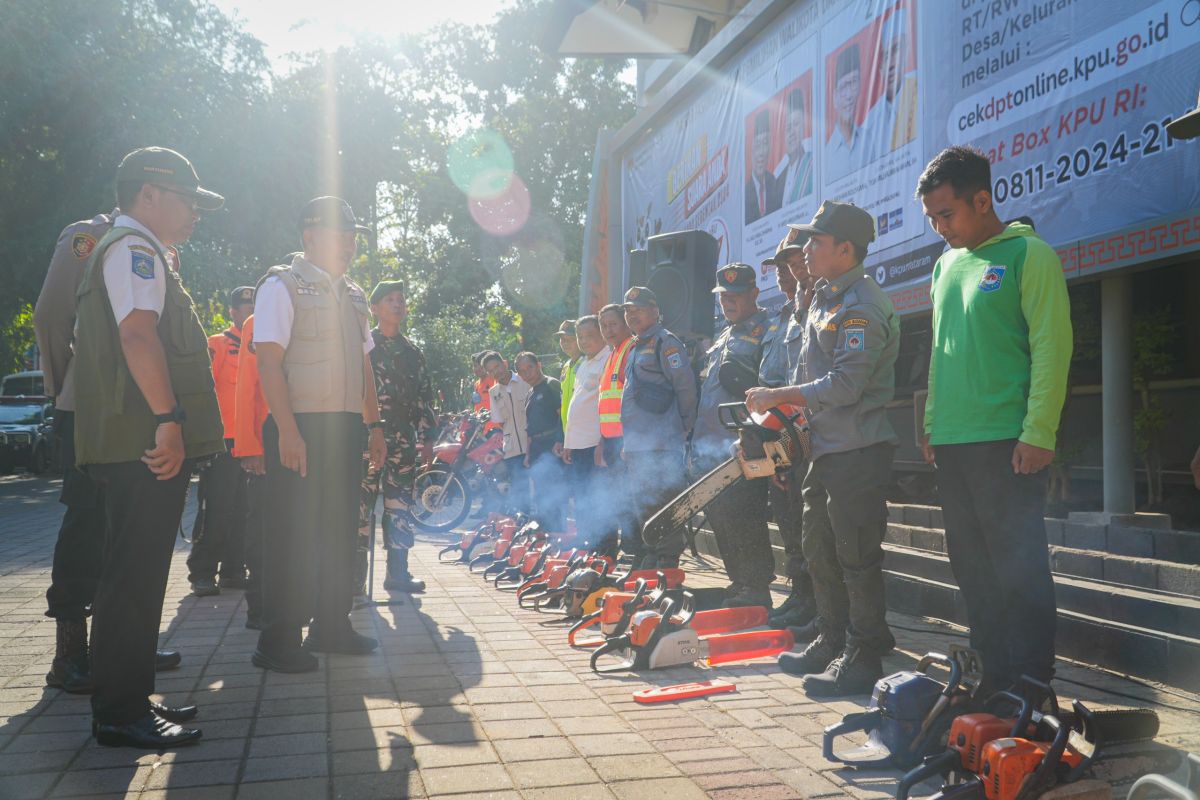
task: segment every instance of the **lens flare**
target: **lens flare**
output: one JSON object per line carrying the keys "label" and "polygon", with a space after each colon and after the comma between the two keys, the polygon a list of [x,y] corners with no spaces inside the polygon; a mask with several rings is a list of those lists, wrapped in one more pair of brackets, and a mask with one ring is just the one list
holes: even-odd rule
{"label": "lens flare", "polygon": [[529,220],[531,203],[529,191],[519,177],[512,175],[507,187],[497,195],[492,197],[480,197],[472,196],[468,198],[468,205],[471,216],[484,231],[495,236],[509,236],[521,230]]}
{"label": "lens flare", "polygon": [[515,245],[504,260],[501,267],[501,281],[505,289],[526,308],[548,308],[562,302],[566,294],[569,281],[568,270],[561,247],[552,241],[539,239],[529,242]]}
{"label": "lens flare", "polygon": [[493,130],[482,128],[465,133],[450,146],[447,157],[447,166],[451,179],[457,187],[472,199],[497,197],[507,190],[513,177],[514,159],[511,150],[501,135]]}

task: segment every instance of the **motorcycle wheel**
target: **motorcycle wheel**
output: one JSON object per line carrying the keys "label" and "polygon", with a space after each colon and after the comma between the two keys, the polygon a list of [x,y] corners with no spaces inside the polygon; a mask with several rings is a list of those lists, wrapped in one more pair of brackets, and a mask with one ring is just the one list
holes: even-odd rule
{"label": "motorcycle wheel", "polygon": [[414,481],[414,501],[411,511],[416,525],[423,531],[438,533],[452,530],[464,521],[472,506],[472,494],[458,475],[442,468],[435,468],[419,474]]}

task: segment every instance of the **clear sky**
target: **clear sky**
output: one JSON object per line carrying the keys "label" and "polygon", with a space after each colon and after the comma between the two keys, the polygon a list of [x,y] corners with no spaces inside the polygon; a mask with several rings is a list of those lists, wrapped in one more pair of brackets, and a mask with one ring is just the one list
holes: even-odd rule
{"label": "clear sky", "polygon": [[508,0],[214,0],[214,4],[225,12],[241,19],[245,28],[266,44],[268,55],[276,65],[286,65],[288,52],[302,52],[348,44],[359,36],[390,38],[401,34],[421,32],[443,21],[477,24],[488,24],[499,10],[509,5]]}

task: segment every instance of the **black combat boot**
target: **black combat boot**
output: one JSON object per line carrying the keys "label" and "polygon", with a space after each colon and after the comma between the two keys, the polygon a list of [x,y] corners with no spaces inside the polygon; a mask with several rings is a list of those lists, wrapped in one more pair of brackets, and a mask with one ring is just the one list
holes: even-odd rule
{"label": "black combat boot", "polygon": [[387,549],[387,577],[384,584],[385,590],[411,594],[424,592],[426,588],[425,582],[414,578],[409,571],[409,550],[405,548],[393,548]]}
{"label": "black combat boot", "polygon": [[90,694],[95,689],[91,678],[88,649],[88,636],[86,620],[57,620],[56,639],[56,652],[51,669],[46,676],[47,685],[75,694]]}
{"label": "black combat boot", "polygon": [[881,661],[879,655],[871,655],[856,647],[848,647],[844,652],[832,661],[822,673],[806,675],[802,682],[802,688],[809,697],[839,697],[852,695],[869,694],[873,691],[875,684],[883,675]]}
{"label": "black combat boot", "polygon": [[816,608],[815,601],[810,594],[804,594],[794,590],[784,602],[769,615],[769,623],[774,627],[791,627],[804,628],[816,618]]}
{"label": "black combat boot", "polygon": [[788,674],[805,676],[824,671],[842,650],[843,644],[839,642],[831,642],[825,635],[819,635],[800,653],[790,652],[781,654],[778,659],[781,670]]}

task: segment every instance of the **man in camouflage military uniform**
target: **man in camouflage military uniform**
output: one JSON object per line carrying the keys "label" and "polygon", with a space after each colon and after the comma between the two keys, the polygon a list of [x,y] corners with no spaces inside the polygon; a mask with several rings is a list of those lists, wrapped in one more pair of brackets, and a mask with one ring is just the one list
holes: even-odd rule
{"label": "man in camouflage military uniform", "polygon": [[[718,408],[721,404],[741,402],[747,389],[756,386],[764,338],[775,315],[757,306],[758,290],[754,267],[734,262],[717,270],[715,289],[728,325],[717,337],[706,353],[696,422],[692,438],[689,462],[689,480],[696,481],[730,457],[737,437],[720,423]],[[768,480],[744,480],[733,484],[708,506],[705,514],[714,534],[731,584],[727,593],[726,606],[771,606],[770,586],[774,576],[774,562],[767,525]]]}
{"label": "man in camouflage military uniform", "polygon": [[414,541],[413,522],[409,512],[417,461],[417,436],[436,427],[431,383],[422,352],[401,332],[407,315],[405,288],[402,281],[382,281],[370,294],[370,308],[378,323],[371,333],[375,343],[371,355],[388,453],[382,468],[373,470],[365,456],[361,498],[356,585],[365,586],[367,560],[377,498],[382,488],[384,499],[383,525],[387,550],[387,576],[384,589],[409,593],[424,591],[425,583],[413,578],[409,570],[409,553]]}

